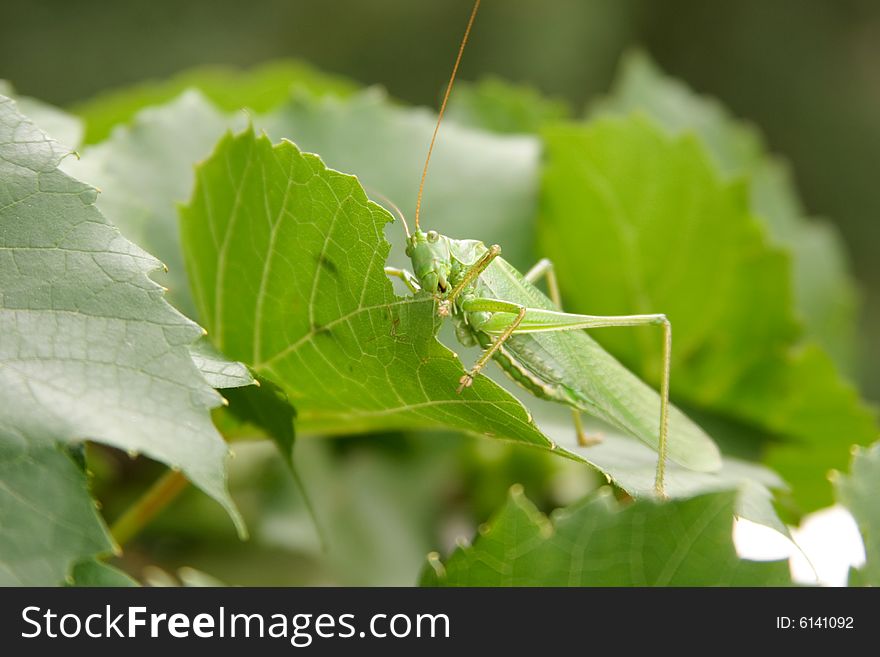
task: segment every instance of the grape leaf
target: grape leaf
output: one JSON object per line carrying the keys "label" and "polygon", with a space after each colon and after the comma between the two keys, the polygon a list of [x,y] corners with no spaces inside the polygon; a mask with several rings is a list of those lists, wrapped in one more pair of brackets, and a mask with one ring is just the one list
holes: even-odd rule
{"label": "grape leaf", "polygon": [[476,84],[460,83],[451,97],[446,115],[449,120],[460,125],[484,129],[492,132],[508,134],[537,133],[543,125],[552,121],[567,119],[571,116],[571,109],[564,100],[542,96],[537,90],[527,86],[515,85],[500,79],[489,77]]}
{"label": "grape leaf", "polygon": [[135,587],[139,584],[124,572],[112,566],[94,559],[90,559],[76,564],[71,575],[71,585],[78,587]]}
{"label": "grape leaf", "polygon": [[59,161],[69,153],[18,112],[11,99],[0,99],[0,361],[0,431],[33,440],[38,437],[69,443],[90,439],[133,452],[139,452],[183,470],[190,480],[222,504],[241,528],[239,516],[225,488],[226,445],[211,423],[209,410],[222,400],[197,371],[187,348],[203,331],[164,302],[162,289],[146,275],[158,266],[157,260],[121,236],[94,206],[96,190],[58,170]]}
{"label": "grape leaf", "polygon": [[[447,233],[481,237],[486,241],[498,241],[503,245],[505,257],[530,265],[532,248],[529,232],[534,185],[527,182],[537,155],[537,142],[524,138],[491,139],[477,130],[464,130],[450,123],[443,126],[443,135],[432,160],[431,177],[424,206],[431,209],[431,225],[443,228]],[[302,95],[258,123],[272,136],[288,136],[328,158],[328,162],[339,169],[356,171],[370,190],[377,189],[398,201],[402,198],[414,199],[423,151],[419,141],[428,142],[435,118],[422,111],[391,107],[374,90],[343,100],[327,98],[318,101]],[[787,532],[769,502],[770,495],[764,484],[783,487],[778,478],[765,475],[757,484],[749,479],[755,473],[731,464],[720,473],[698,476],[682,468],[673,468],[673,489],[692,494],[697,486],[714,489],[739,487],[752,492],[744,496],[743,508],[751,509],[751,518]],[[634,495],[650,494],[651,486],[642,486],[646,475],[654,476],[650,449],[634,455],[635,459],[599,459],[558,436],[571,433],[553,426],[553,440],[576,456],[595,465]],[[630,439],[617,436],[622,450],[637,450]],[[536,400],[519,395],[524,404],[533,410]],[[513,211],[506,203],[513,198],[521,210]],[[627,475],[619,476],[620,467],[628,463]],[[378,162],[373,154],[383,152],[387,156]],[[469,180],[488,181],[476,188]],[[440,187],[431,198],[432,184]],[[405,267],[403,258],[393,263]],[[481,219],[475,224],[471,219],[477,215]],[[480,155],[474,152],[481,141]]]}
{"label": "grape leaf", "polygon": [[16,102],[20,112],[38,125],[52,138],[70,148],[75,149],[81,144],[84,130],[83,123],[79,118],[40,100],[16,94],[11,84],[4,80],[0,80],[0,95],[12,98]]}
{"label": "grape leaf", "polygon": [[[187,316],[198,318],[182,262],[175,205],[192,195],[193,165],[206,157],[227,127],[243,127],[243,116],[227,118],[198,92],[190,91],[162,106],[145,110],[99,145],[85,148],[79,161],[67,160],[64,170],[102,189],[97,205],[125,235],[156,255],[170,270],[154,277],[169,289],[168,299]],[[537,140],[532,137],[501,137],[448,124],[436,149],[425,199],[426,221],[454,236],[473,237],[503,244],[505,258],[526,268],[532,264],[532,229],[537,189]],[[315,97],[301,92],[279,110],[256,120],[274,139],[292,138],[306,150],[321,153],[332,167],[358,174],[368,187],[408,209],[414,208],[420,172],[436,116],[426,110],[392,106],[378,90],[368,90],[348,100]],[[395,249],[389,264],[406,265],[403,248]],[[376,151],[387,154],[377,161]],[[481,217],[475,227],[473,216]]]}
{"label": "grape leaf", "polygon": [[[456,238],[471,238],[502,245],[505,258],[517,267],[526,268],[534,264],[534,222],[537,194],[539,143],[534,136],[497,135],[448,123],[443,125],[432,156],[430,173],[423,200],[423,228],[432,228]],[[385,196],[398,206],[412,219],[421,172],[437,116],[427,109],[398,107],[389,102],[379,89],[370,89],[346,99],[330,97],[318,98],[302,93],[295,94],[292,101],[255,122],[274,139],[290,138],[305,151],[319,153],[329,166],[358,176],[370,196],[383,205]],[[389,265],[408,266],[403,250],[403,234],[401,229]]]}
{"label": "grape leaf", "polygon": [[[245,365],[227,359],[215,349],[208,339],[202,338],[190,346],[190,354],[196,366],[210,386],[216,389],[233,389],[255,385],[255,380]],[[228,401],[233,391],[227,390],[225,394]]]}
{"label": "grape leaf", "polygon": [[[529,407],[539,428],[562,449],[574,454],[606,475],[610,481],[634,497],[652,497],[658,455],[646,446],[608,427],[598,427],[595,422],[585,419],[590,433],[601,437],[601,443],[587,447],[580,447],[577,443],[570,416],[563,407],[533,401],[529,402],[520,397]],[[775,529],[788,536],[789,530],[779,517],[773,505],[772,489],[784,491],[788,488],[776,473],[763,466],[726,456],[721,459],[721,467],[713,472],[700,472],[688,469],[671,461],[667,462],[665,478],[667,495],[672,499],[681,499],[709,492],[736,490],[736,515]]]}
{"label": "grape leaf", "polygon": [[265,63],[248,70],[219,66],[200,67],[184,71],[164,80],[148,81],[100,94],[72,108],[86,123],[85,144],[99,143],[109,136],[113,127],[128,122],[141,110],[149,106],[164,104],[188,89],[198,89],[222,110],[233,111],[246,107],[258,112],[268,111],[286,100],[292,88],[305,89],[315,94],[349,95],[357,86],[345,78],[318,71],[305,63],[294,60],[279,60]]}
{"label": "grape leaf", "polygon": [[769,155],[760,135],[752,126],[734,120],[718,102],[697,95],[680,82],[664,75],[643,53],[633,53],[625,58],[611,94],[597,105],[597,113],[629,113],[635,111],[645,112],[674,134],[693,132],[699,136],[716,164],[726,177],[748,176],[750,180],[750,206],[768,228],[771,240],[791,251],[796,308],[805,325],[808,334],[819,342],[841,367],[851,371],[853,365],[858,301],[855,284],[848,269],[845,248],[832,224],[814,219],[808,219],[795,191],[787,168],[776,158]]}
{"label": "grape leaf", "polygon": [[786,562],[752,562],[739,559],[732,542],[733,494],[715,493],[663,504],[643,499],[623,508],[605,490],[553,514],[552,521],[539,512],[524,495],[520,487],[513,486],[507,503],[488,524],[482,527],[472,546],[459,547],[443,565],[436,554],[430,555],[420,583],[429,586],[785,586],[791,583]]}
{"label": "grape leaf", "polygon": [[194,317],[195,308],[192,302],[180,247],[176,204],[190,197],[194,179],[193,169],[195,164],[209,155],[214,145],[230,125],[230,121],[197,91],[187,91],[164,106],[145,109],[134,117],[130,126],[121,127],[103,143],[85,148],[79,160],[69,159],[63,165],[64,171],[102,190],[96,203],[99,210],[115,224],[125,236],[155,255],[166,265],[168,271],[154,273],[154,279],[168,288],[167,299],[188,317]]}
{"label": "grape leaf", "polygon": [[383,269],[389,246],[381,232],[391,215],[368,201],[355,178],[326,168],[317,156],[301,153],[290,141],[274,146],[266,136],[257,137],[250,131],[224,138],[211,158],[198,168],[196,189],[191,204],[182,209],[182,242],[195,298],[214,345],[228,356],[245,362],[256,374],[277,384],[296,407],[301,429],[334,433],[445,426],[471,432],[478,430],[535,445],[549,446],[549,441],[536,429],[524,407],[483,376],[459,397],[453,384],[461,374],[461,363],[433,337],[438,323],[432,299],[397,298]]}
{"label": "grape leaf", "polygon": [[[599,438],[599,443],[585,448],[578,444],[570,412],[566,406],[533,397],[502,374],[499,368],[492,368],[486,373],[528,407],[537,426],[564,452],[591,465],[605,475],[608,480],[634,497],[650,497],[653,493],[657,459],[657,453],[639,441],[635,441],[615,428],[586,415],[582,419],[587,434]],[[675,500],[705,493],[732,490],[737,491],[736,515],[773,528],[787,536],[790,532],[774,509],[772,489],[784,491],[788,488],[778,475],[767,467],[722,454],[720,468],[711,472],[698,472],[681,466],[671,460],[667,461],[665,478],[667,495]],[[462,351],[465,362],[477,356],[477,351]]]}
{"label": "grape leaf", "polygon": [[[830,358],[815,346],[801,344],[799,327],[793,315],[789,262],[784,252],[767,244],[762,228],[750,213],[744,185],[722,183],[695,137],[670,138],[647,118],[633,117],[627,119],[603,118],[587,124],[562,125],[545,130],[546,157],[539,236],[544,252],[554,260],[568,310],[593,314],[667,313],[674,327],[672,379],[673,396],[692,405],[751,423],[790,441],[769,447],[767,459],[793,485],[793,494],[805,511],[830,503],[830,487],[823,477],[828,467],[845,467],[850,442],[869,443],[877,433],[874,415],[859,399],[856,391],[837,374]],[[652,333],[634,329],[625,331],[594,331],[595,338],[648,381],[659,381],[660,347]]]}
{"label": "grape leaf", "polygon": [[[169,297],[175,305],[193,316],[197,316],[181,259],[174,203],[190,195],[192,184],[191,165],[205,157],[229,121],[197,92],[190,91],[164,106],[144,110],[135,117],[131,126],[119,127],[107,141],[85,150],[80,161],[68,163],[68,170],[106,190],[98,200],[99,207],[119,224],[122,231],[156,254],[170,266],[169,272],[157,278],[170,288]],[[361,115],[363,119],[384,125],[389,137],[414,157],[423,158],[423,146],[416,147],[407,141],[415,125],[427,144],[433,120],[427,111],[394,109],[371,91],[346,105],[344,119]],[[517,141],[468,135],[458,139],[466,152],[483,151],[484,169],[501,166],[503,170],[514,173],[515,185],[505,189],[522,190],[524,162],[528,162],[534,177],[534,152]],[[228,394],[232,412],[253,409],[253,397],[259,397],[263,391],[243,391]],[[325,101],[301,94],[291,108],[304,107],[319,112]],[[284,454],[289,455],[288,432],[264,426],[278,443]],[[218,386],[225,382],[212,376],[211,363],[203,361],[203,354],[195,353],[194,358],[212,384]],[[333,149],[345,153],[341,140],[345,136],[340,129],[331,133]],[[281,114],[288,126],[301,119],[287,107]],[[385,167],[382,176],[396,175],[396,167]],[[220,361],[218,367],[227,370],[235,365]],[[317,139],[327,131],[315,129]],[[447,156],[445,165],[448,169],[451,158]],[[499,213],[494,215],[499,222],[503,217]],[[371,110],[360,115],[359,109]],[[493,200],[486,205],[499,205]]]}
{"label": "grape leaf", "polygon": [[[0,409],[0,530],[0,586],[52,586],[61,584],[68,576],[76,561],[113,550],[113,543],[88,492],[86,476],[64,451],[50,441],[21,433],[8,424],[4,407],[15,399],[5,401]],[[0,377],[3,377],[4,364],[0,361]],[[6,342],[0,333],[0,345]]]}
{"label": "grape leaf", "polygon": [[[70,175],[111,191],[100,196],[96,205],[129,237],[171,263],[177,276],[165,271],[154,276],[162,281],[173,281],[174,291],[168,299],[180,308],[187,309],[191,307],[177,239],[175,201],[188,196],[192,183],[191,169],[183,167],[188,160],[195,161],[210,152],[210,148],[226,127],[226,120],[194,91],[165,108],[154,111],[146,110],[137,125],[117,132],[111,144],[88,150],[88,158],[67,158],[60,167]],[[13,97],[22,113],[41,126],[50,137],[71,148],[82,140],[83,124],[79,118],[35,99]],[[202,340],[192,346],[193,359],[213,388],[221,388],[251,384],[253,380],[243,365],[226,360],[215,350],[208,352],[210,345]],[[180,123],[162,120],[169,113],[187,119],[185,131],[171,132]],[[143,165],[150,155],[171,167],[153,168]],[[161,146],[170,144],[163,136],[173,133],[173,156]],[[13,89],[7,82],[0,80],[0,92],[10,96]],[[208,140],[198,138],[207,134]]]}
{"label": "grape leaf", "polygon": [[[262,378],[278,385],[297,408],[300,431],[334,434],[438,426],[483,433],[547,447],[552,443],[536,428],[523,407],[482,376],[478,386],[459,397],[454,390],[463,365],[434,338],[437,326],[431,299],[396,297],[382,268],[389,246],[380,233],[389,216],[367,201],[354,178],[327,169],[315,155],[303,154],[289,141],[272,147],[268,138],[246,133],[224,138],[214,155],[199,168],[197,187],[190,205],[182,210],[182,240],[199,307],[217,348],[244,362]],[[649,448],[633,452],[632,439],[619,437],[598,451],[576,449],[570,425],[558,443],[560,453],[594,464],[634,495],[649,494],[657,457]],[[670,465],[670,489],[675,496],[697,491],[738,488],[752,481],[779,487],[779,479],[729,461],[720,473],[693,473]],[[768,503],[754,519],[776,526],[780,524]]]}
{"label": "grape leaf", "polygon": [[[109,139],[97,146],[87,147],[80,158],[66,160],[61,166],[65,172],[102,190],[96,201],[97,208],[119,228],[124,235],[156,256],[165,264],[165,269],[152,273],[152,278],[166,287],[166,299],[191,318],[195,315],[178,239],[176,204],[189,196],[193,182],[193,164],[209,154],[213,145],[231,122],[196,91],[189,91],[164,106],[146,109],[136,115],[130,125],[118,128]],[[253,379],[242,364],[228,361],[204,339],[190,346],[194,362],[213,388],[224,388],[251,385]]]}
{"label": "grape leaf", "polygon": [[296,413],[283,390],[267,379],[260,378],[257,385],[250,385],[226,391],[225,395],[229,402],[229,413],[240,422],[253,425],[264,431],[275,443],[287,465],[293,469],[293,448],[295,439],[294,422]]}
{"label": "grape leaf", "polygon": [[854,450],[850,474],[844,475],[836,474],[835,481],[838,500],[850,510],[857,522],[864,542],[866,561],[864,566],[859,573],[858,581],[864,585],[880,586],[880,506],[877,502],[880,491],[880,441],[867,448],[858,448]]}

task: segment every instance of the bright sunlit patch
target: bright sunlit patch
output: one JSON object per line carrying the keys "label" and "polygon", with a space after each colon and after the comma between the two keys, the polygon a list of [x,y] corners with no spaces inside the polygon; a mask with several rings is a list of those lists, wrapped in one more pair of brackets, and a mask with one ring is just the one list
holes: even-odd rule
{"label": "bright sunlit patch", "polygon": [[[840,506],[833,506],[814,513],[806,517],[799,528],[792,531],[796,541],[807,555],[818,573],[819,583],[826,586],[846,586],[850,566],[862,566],[865,561],[864,546],[857,526],[849,511]],[[792,555],[791,565],[792,574],[795,581],[807,583],[813,581],[812,569],[803,556],[797,552]]]}
{"label": "bright sunlit patch", "polygon": [[797,552],[797,548],[790,539],[777,531],[768,527],[743,518],[737,518],[734,524],[733,538],[738,554],[741,558],[758,561],[766,561],[786,559],[790,558],[793,553]]}
{"label": "bright sunlit patch", "polygon": [[816,512],[805,517],[800,527],[792,529],[792,536],[797,545],[780,533],[765,526],[743,519],[738,519],[734,526],[734,540],[738,554],[743,558],[762,561],[767,560],[790,559],[792,578],[797,583],[830,586],[846,586],[849,568],[861,566],[865,560],[864,546],[855,521],[847,510],[839,506],[833,506]]}

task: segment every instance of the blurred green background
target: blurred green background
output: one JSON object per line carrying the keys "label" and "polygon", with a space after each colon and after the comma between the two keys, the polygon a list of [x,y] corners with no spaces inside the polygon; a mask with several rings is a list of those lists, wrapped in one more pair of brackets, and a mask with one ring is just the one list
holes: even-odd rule
{"label": "blurred green background", "polygon": [[[880,3],[867,0],[666,0],[484,0],[464,61],[460,78],[473,81],[489,75],[530,85],[581,108],[609,88],[620,56],[634,46],[642,46],[664,70],[702,92],[716,97],[737,116],[757,124],[773,150],[790,162],[801,197],[811,215],[825,217],[837,225],[850,251],[863,298],[862,353],[857,374],[866,397],[880,400],[880,232],[880,197],[876,183],[880,145]],[[329,552],[321,552],[309,519],[274,453],[257,446],[245,445],[232,473],[233,491],[257,540],[241,545],[220,509],[192,490],[125,555],[130,573],[156,563],[169,570],[192,564],[235,584],[410,583],[428,549],[447,548],[499,505],[510,482],[525,482],[530,496],[544,509],[570,502],[594,484],[581,471],[529,452],[440,434],[429,441],[393,435],[368,441],[302,441],[297,457],[331,539]],[[67,107],[106,90],[204,64],[248,66],[283,57],[298,57],[321,69],[387,88],[394,98],[436,107],[472,4],[471,0],[327,0],[255,0],[245,3],[228,0],[132,0],[125,2],[33,0],[0,5],[0,79],[9,79],[21,93]],[[122,481],[133,498],[157,475],[158,469],[130,463],[120,454],[95,447],[91,463],[97,474],[97,493],[111,519],[129,500],[118,494]]]}

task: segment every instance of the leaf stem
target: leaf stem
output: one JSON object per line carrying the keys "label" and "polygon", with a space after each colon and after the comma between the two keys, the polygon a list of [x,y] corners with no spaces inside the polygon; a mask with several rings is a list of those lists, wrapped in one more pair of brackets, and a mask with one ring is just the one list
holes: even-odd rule
{"label": "leaf stem", "polygon": [[170,469],[155,482],[112,526],[111,533],[114,540],[121,547],[136,535],[157,515],[187,487],[188,481],[180,471]]}

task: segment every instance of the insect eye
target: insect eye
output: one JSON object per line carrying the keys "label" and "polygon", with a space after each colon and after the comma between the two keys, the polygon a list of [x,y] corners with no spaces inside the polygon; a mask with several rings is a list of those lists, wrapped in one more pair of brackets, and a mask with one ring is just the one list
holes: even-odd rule
{"label": "insect eye", "polygon": [[435,231],[433,230],[429,230],[426,235],[428,242],[434,243],[437,242],[439,238],[439,234]]}

